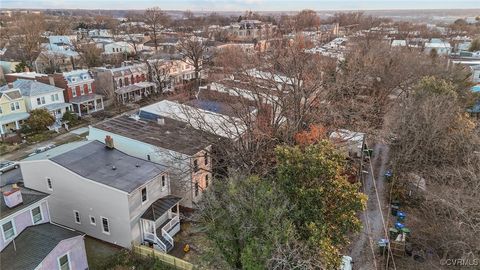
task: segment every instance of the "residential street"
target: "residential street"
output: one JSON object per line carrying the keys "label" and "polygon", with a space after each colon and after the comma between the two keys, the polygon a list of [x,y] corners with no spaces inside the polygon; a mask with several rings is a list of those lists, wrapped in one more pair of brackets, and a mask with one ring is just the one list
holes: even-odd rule
{"label": "residential street", "polygon": [[[386,193],[385,186],[384,174],[388,160],[389,147],[382,144],[376,144],[374,148],[374,153],[371,162],[371,168],[369,163],[365,164],[369,172],[365,177],[364,184],[364,192],[368,195],[367,210],[360,216],[363,226],[363,230],[352,243],[348,255],[353,258],[355,269],[361,270],[384,269],[380,265],[379,255],[378,250],[377,243],[379,239],[384,238],[385,235],[382,218],[379,209],[375,186],[378,193],[385,220],[387,223],[388,215],[388,208],[385,197]],[[372,169],[375,180],[375,185],[372,175]]]}
{"label": "residential street", "polygon": [[52,139],[28,146],[18,150],[1,156],[1,160],[8,160],[17,161],[26,157],[36,149],[40,147],[45,146],[49,144],[53,144],[57,145],[72,141],[79,140],[83,138],[81,135],[89,130],[84,128],[86,127],[81,127],[83,128],[73,129],[66,133],[60,135]]}

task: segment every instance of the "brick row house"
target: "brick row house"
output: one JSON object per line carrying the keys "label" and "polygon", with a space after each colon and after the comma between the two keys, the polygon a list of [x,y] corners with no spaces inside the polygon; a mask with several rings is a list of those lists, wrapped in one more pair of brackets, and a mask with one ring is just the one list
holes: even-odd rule
{"label": "brick row house", "polygon": [[80,116],[87,115],[104,109],[103,96],[96,94],[95,84],[95,80],[88,70],[83,69],[81,70],[76,70],[67,72],[51,74],[46,77],[44,76],[35,78],[38,80],[55,86],[63,89],[65,101],[72,104],[73,111]]}
{"label": "brick row house", "polygon": [[149,81],[149,71],[147,65],[143,63],[144,64],[136,64],[124,66],[116,68],[97,68],[93,71],[96,86],[105,96],[116,100],[121,103],[134,102],[146,97],[157,91],[156,84]]}

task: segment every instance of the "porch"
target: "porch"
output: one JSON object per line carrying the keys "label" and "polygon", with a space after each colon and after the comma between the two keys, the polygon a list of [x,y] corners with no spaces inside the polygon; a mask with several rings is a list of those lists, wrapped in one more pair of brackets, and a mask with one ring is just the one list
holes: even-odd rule
{"label": "porch", "polygon": [[149,207],[143,214],[140,220],[144,244],[148,244],[153,245],[154,248],[167,254],[174,246],[173,236],[174,236],[180,231],[179,203],[182,198],[170,195],[157,200],[152,203]]}
{"label": "porch", "polygon": [[57,123],[60,123],[63,117],[63,114],[67,111],[73,111],[73,109],[72,104],[68,103],[54,103],[44,106],[43,108],[47,109],[52,116],[54,116]]}
{"label": "porch", "polygon": [[135,102],[144,98],[155,92],[156,92],[156,84],[151,82],[139,82],[137,83],[122,87],[116,90],[115,91],[118,101],[122,103],[123,104],[130,102]]}
{"label": "porch", "polygon": [[6,115],[0,116],[0,133],[2,137],[7,135],[8,134],[15,134],[17,130],[21,129],[21,124],[30,116],[29,113],[23,112],[19,112],[21,113],[13,113]]}
{"label": "porch", "polygon": [[103,98],[101,95],[93,94],[87,94],[89,95],[84,95],[75,97],[71,101],[73,107],[73,111],[79,115],[77,116],[80,116],[103,110],[104,109]]}

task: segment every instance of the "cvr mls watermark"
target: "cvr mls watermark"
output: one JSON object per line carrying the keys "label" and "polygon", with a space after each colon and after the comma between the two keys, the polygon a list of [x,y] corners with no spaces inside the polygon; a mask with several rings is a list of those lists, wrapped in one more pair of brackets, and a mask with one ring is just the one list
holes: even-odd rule
{"label": "cvr mls watermark", "polygon": [[459,258],[455,259],[442,259],[440,262],[441,265],[452,266],[480,266],[480,259],[472,258]]}

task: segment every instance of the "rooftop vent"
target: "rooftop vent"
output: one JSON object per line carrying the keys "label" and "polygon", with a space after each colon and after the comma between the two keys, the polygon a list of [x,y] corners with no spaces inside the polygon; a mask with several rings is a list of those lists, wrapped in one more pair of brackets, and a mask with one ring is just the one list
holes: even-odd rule
{"label": "rooftop vent", "polygon": [[116,170],[117,169],[115,165],[112,165],[112,170]]}
{"label": "rooftop vent", "polygon": [[12,208],[22,203],[23,201],[22,195],[20,190],[15,184],[12,189],[12,190],[4,192],[3,193],[4,200],[7,207]]}
{"label": "rooftop vent", "polygon": [[114,145],[113,138],[109,135],[108,134],[105,138],[105,144],[108,149],[114,149]]}

